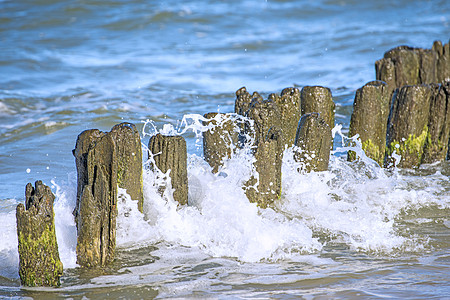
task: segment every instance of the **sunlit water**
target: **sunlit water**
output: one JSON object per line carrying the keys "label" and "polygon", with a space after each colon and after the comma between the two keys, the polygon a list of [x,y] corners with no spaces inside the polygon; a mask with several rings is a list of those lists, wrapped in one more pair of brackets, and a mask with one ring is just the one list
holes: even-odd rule
{"label": "sunlit water", "polygon": [[[17,1],[0,1],[0,218],[0,297],[141,298],[297,298],[446,298],[450,293],[450,162],[427,165],[415,170],[382,169],[355,147],[362,159],[352,163],[346,162],[346,141],[355,90],[374,78],[374,63],[386,51],[401,44],[429,48],[434,40],[448,41],[450,34],[450,3],[446,1],[181,1],[83,1],[63,2],[42,0],[24,3]],[[241,187],[251,174],[251,157],[243,150],[226,162],[219,175],[214,175],[202,157],[200,116],[208,112],[234,112],[234,91],[243,86],[266,95],[289,86],[317,85],[330,87],[337,105],[334,147],[328,172],[300,174],[289,148],[284,153],[282,171],[282,198],[268,209],[263,210],[248,202]],[[76,231],[72,215],[76,194],[76,171],[72,151],[78,134],[87,128],[106,130],[123,121],[135,122],[141,133],[144,151],[150,136],[170,124],[188,140],[189,206],[178,208],[168,193],[162,198],[153,186],[158,177],[144,166],[145,207],[142,215],[123,190],[120,194],[116,261],[102,270],[84,270],[76,267]],[[60,255],[65,268],[61,287],[56,289],[20,287],[14,207],[24,200],[25,184],[42,179],[55,193],[56,228]]]}

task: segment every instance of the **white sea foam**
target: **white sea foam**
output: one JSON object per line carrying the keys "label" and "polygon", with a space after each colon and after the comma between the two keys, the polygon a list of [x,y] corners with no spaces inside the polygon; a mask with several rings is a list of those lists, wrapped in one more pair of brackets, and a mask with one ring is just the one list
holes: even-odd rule
{"label": "white sea foam", "polygon": [[[445,196],[439,187],[431,188],[425,182],[423,188],[410,188],[417,183],[417,177],[402,175],[396,169],[390,170],[382,169],[373,161],[366,157],[357,142],[353,147],[343,146],[335,150],[331,157],[329,171],[307,173],[297,172],[301,165],[293,160],[293,148],[285,149],[282,167],[282,197],[271,208],[261,209],[247,199],[242,187],[254,172],[252,165],[254,159],[247,150],[237,151],[230,159],[226,159],[218,174],[213,174],[209,165],[200,157],[194,154],[188,154],[189,206],[179,206],[174,200],[169,176],[156,170],[152,172],[144,163],[144,214],[138,211],[137,202],[131,199],[125,190],[119,189],[117,230],[117,246],[122,249],[130,249],[153,245],[170,245],[167,251],[186,249],[198,259],[200,253],[206,257],[233,257],[242,262],[281,261],[302,261],[313,264],[330,264],[334,261],[323,261],[314,255],[330,243],[344,243],[355,251],[386,252],[409,250],[422,251],[427,247],[428,239],[400,234],[396,228],[396,221],[404,211],[430,205],[448,208],[450,204],[449,196]],[[76,174],[71,173],[67,182],[60,183],[52,182],[56,196],[55,207],[56,230],[61,259],[66,269],[76,267],[76,230],[72,213],[76,197]],[[14,211],[2,212],[0,216],[2,220],[0,251],[1,276],[17,278],[18,256]],[[180,134],[190,130],[200,139],[201,133],[210,127],[203,126],[204,117],[197,115],[186,115],[179,129],[169,128],[160,130],[151,126],[144,126],[144,130],[154,133],[168,130],[173,134]],[[361,158],[354,162],[347,162],[345,157],[338,157],[351,148]],[[449,180],[437,172],[423,180]],[[338,126],[332,132],[344,140],[342,144],[348,144]],[[158,193],[158,187],[161,183],[167,186],[164,196]],[[296,278],[285,278],[288,283]],[[448,220],[443,223],[448,227]]]}

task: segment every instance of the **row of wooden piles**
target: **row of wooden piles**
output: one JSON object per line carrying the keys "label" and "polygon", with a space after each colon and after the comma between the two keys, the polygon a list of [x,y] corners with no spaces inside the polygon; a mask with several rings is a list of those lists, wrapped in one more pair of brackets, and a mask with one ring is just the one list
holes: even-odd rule
{"label": "row of wooden piles", "polygon": [[[402,156],[401,167],[417,166],[421,163],[445,160],[448,154],[450,119],[450,83],[433,83],[448,81],[450,77],[450,58],[449,43],[444,46],[437,41],[430,50],[399,47],[387,52],[384,58],[376,62],[377,81],[368,83],[356,92],[350,128],[350,135],[358,134],[367,155],[382,165],[387,165],[394,151]],[[203,134],[205,160],[209,163],[214,173],[220,172],[226,159],[241,149],[249,146],[254,157],[254,168],[259,175],[251,177],[243,187],[249,200],[265,208],[281,196],[281,165],[283,152],[286,147],[294,146],[294,157],[306,172],[327,170],[332,143],[331,129],[334,125],[335,106],[330,89],[319,86],[306,86],[301,91],[296,88],[285,88],[280,95],[271,93],[266,101],[256,92],[250,95],[244,87],[236,91],[235,114],[205,113],[204,125],[208,128]],[[74,215],[78,232],[76,252],[78,265],[88,268],[104,266],[114,260],[118,187],[126,189],[131,198],[137,201],[138,209],[142,212],[144,207],[142,165],[142,149],[140,135],[132,123],[122,123],[113,127],[110,132],[102,132],[96,129],[86,130],[79,135],[73,152],[77,168],[77,197]],[[59,257],[55,231],[53,205],[55,197],[48,186],[37,180],[34,188],[30,183],[26,187],[26,205],[19,204],[16,211],[20,261],[19,272],[22,284],[30,286],[59,286],[63,268]],[[183,205],[188,204],[188,188],[186,143],[183,137],[158,134],[150,138],[149,147],[150,168],[165,176],[169,174],[174,200]],[[165,194],[167,187],[163,185],[157,187],[161,194]],[[349,159],[356,159],[355,153],[349,153]]]}
{"label": "row of wooden piles", "polygon": [[[449,159],[450,111],[450,43],[443,45],[440,41],[435,41],[431,49],[424,49],[401,46],[393,49],[385,53],[384,57],[375,63],[377,81],[370,82],[356,91],[351,120],[349,137],[358,134],[362,143],[362,147],[366,154],[381,165],[387,167],[395,164],[394,153],[401,156],[401,161],[396,165],[405,168],[417,167],[424,163],[430,163]],[[349,152],[349,159],[354,159],[354,153]]]}

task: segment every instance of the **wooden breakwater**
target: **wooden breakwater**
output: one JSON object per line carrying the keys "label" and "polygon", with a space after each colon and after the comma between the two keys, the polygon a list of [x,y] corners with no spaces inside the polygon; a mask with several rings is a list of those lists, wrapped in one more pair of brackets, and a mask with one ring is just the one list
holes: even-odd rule
{"label": "wooden breakwater", "polygon": [[[434,42],[432,49],[425,49],[402,46],[387,51],[382,58],[375,63],[377,81],[369,82],[356,92],[350,126],[350,136],[358,134],[362,144],[363,149],[368,156],[376,161],[382,166],[391,166],[395,163],[394,154],[401,155],[402,159],[397,166],[405,168],[417,167],[424,163],[431,163],[448,159],[450,155],[449,147],[450,125],[450,49],[449,43],[444,45],[440,42]],[[355,159],[355,153],[349,152],[349,160]]]}
{"label": "wooden breakwater", "polygon": [[[432,49],[421,49],[402,46],[388,51],[382,59],[376,62],[376,81],[371,81],[356,91],[350,125],[350,136],[358,134],[366,154],[381,165],[388,166],[392,164],[394,153],[402,155],[402,160],[398,166],[409,168],[422,164],[449,159],[450,129],[450,55],[449,44],[434,42]],[[320,86],[305,86],[300,90],[294,87],[285,88],[278,94],[270,94],[266,100],[257,92],[251,94],[243,87],[236,91],[235,112],[247,121],[238,123],[229,114],[209,113],[204,115],[203,147],[205,161],[211,166],[211,172],[217,174],[226,160],[231,158],[248,140],[252,141],[251,150],[254,157],[254,169],[256,173],[242,186],[249,201],[263,208],[269,207],[281,197],[281,168],[283,152],[288,147],[294,147],[294,158],[301,166],[300,172],[327,171],[332,144],[331,130],[334,126],[335,107],[330,89]],[[83,131],[78,137],[73,152],[77,170],[77,196],[74,214],[77,230],[77,263],[84,268],[105,266],[114,260],[116,228],[118,187],[126,189],[131,198],[137,201],[138,210],[144,211],[141,138],[133,123],[116,124],[109,133],[94,129]],[[40,181],[36,181],[34,189],[30,183],[26,187],[26,203],[18,205],[16,209],[19,258],[19,274],[23,285],[34,286],[59,286],[63,267],[59,257],[55,231],[53,204],[55,198],[50,189]],[[162,196],[166,193],[169,182],[173,193],[173,199],[181,205],[188,205],[187,153],[186,142],[183,137],[158,134],[151,138],[148,145],[151,171],[159,171],[171,179],[156,188]],[[355,153],[349,152],[348,160],[357,160]]]}

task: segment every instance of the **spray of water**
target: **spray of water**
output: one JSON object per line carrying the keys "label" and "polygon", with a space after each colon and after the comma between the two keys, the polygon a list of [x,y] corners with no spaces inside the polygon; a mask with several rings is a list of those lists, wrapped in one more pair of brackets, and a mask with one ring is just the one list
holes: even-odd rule
{"label": "spray of water", "polygon": [[[287,148],[284,152],[282,166],[282,197],[267,209],[261,209],[247,200],[243,186],[251,176],[256,176],[252,156],[253,139],[249,136],[241,149],[234,149],[232,157],[223,160],[223,165],[215,175],[210,166],[198,154],[188,154],[189,201],[187,206],[180,206],[173,200],[173,189],[170,182],[170,170],[166,173],[150,167],[154,153],[144,162],[144,213],[138,212],[137,203],[123,189],[119,189],[117,232],[117,245],[121,248],[138,248],[153,245],[168,247],[187,247],[210,257],[232,257],[244,262],[272,261],[316,253],[333,244],[344,244],[355,251],[393,253],[405,251],[421,251],[430,247],[427,237],[420,237],[399,231],[396,225],[398,220],[408,211],[431,205],[448,208],[450,199],[434,188],[414,188],[418,178],[402,174],[396,168],[384,169],[365,155],[356,137],[350,139],[342,133],[340,125],[333,129],[333,135],[342,139],[342,144],[331,153],[329,171],[304,173],[302,163],[294,161],[294,148]],[[55,208],[57,236],[61,259],[66,269],[76,267],[76,229],[72,214],[76,196],[76,173],[72,172],[67,181],[60,184],[52,182],[56,197]],[[15,222],[15,211],[1,212],[2,221],[0,251],[1,276],[16,278],[18,262]],[[150,121],[146,122],[142,134],[144,138],[159,133],[174,135],[183,135],[193,132],[198,144],[203,132],[221,125],[224,120],[217,116],[216,124],[204,125],[205,118],[200,115],[190,114],[185,116],[176,130],[172,125],[164,125],[160,130]],[[346,161],[346,153],[350,150],[354,151],[359,159],[352,162]],[[229,114],[237,122],[249,121],[241,116]],[[167,187],[162,195],[157,191],[160,184]],[[443,174],[436,174],[426,180],[435,180]],[[143,145],[144,153],[148,153],[147,147]]]}

